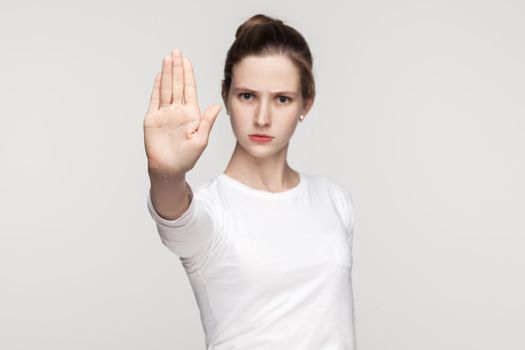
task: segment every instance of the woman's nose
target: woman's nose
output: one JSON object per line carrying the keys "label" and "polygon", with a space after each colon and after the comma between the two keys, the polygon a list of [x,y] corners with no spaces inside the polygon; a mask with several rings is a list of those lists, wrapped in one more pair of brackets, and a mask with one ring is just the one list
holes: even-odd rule
{"label": "woman's nose", "polygon": [[261,103],[257,112],[256,119],[256,124],[259,126],[269,126],[271,123],[271,115],[270,117],[271,111],[270,106],[266,103]]}

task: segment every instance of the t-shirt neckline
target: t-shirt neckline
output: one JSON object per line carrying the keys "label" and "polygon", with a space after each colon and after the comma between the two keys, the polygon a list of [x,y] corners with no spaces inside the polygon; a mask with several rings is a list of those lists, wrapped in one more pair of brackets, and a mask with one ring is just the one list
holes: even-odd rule
{"label": "t-shirt neckline", "polygon": [[259,197],[271,199],[277,199],[288,198],[293,197],[299,194],[306,185],[306,175],[298,171],[299,178],[299,183],[295,186],[287,190],[280,192],[272,192],[256,189],[249,186],[235,179],[224,173],[219,174],[217,178],[234,187],[239,190]]}

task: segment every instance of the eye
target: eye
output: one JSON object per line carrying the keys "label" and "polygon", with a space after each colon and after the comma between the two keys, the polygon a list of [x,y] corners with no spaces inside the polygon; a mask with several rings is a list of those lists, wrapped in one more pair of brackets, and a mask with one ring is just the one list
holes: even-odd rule
{"label": "eye", "polygon": [[282,103],[280,104],[284,104],[290,101],[291,99],[289,97],[285,96],[280,96],[278,97],[279,101],[280,102]]}
{"label": "eye", "polygon": [[253,95],[250,93],[242,92],[244,93],[240,93],[239,95],[242,100],[246,100],[247,101],[251,99],[249,98]]}

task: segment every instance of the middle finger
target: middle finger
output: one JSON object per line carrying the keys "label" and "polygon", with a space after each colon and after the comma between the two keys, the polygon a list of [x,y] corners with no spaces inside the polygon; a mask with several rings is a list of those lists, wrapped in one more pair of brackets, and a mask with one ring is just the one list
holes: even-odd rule
{"label": "middle finger", "polygon": [[173,104],[182,104],[184,82],[183,71],[182,52],[178,49],[174,49],[172,53],[173,59]]}

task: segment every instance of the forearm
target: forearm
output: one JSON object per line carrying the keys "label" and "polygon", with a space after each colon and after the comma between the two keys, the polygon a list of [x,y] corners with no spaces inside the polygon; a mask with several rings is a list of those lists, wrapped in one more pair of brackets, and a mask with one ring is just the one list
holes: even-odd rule
{"label": "forearm", "polygon": [[190,185],[186,183],[185,174],[174,176],[156,173],[148,169],[148,173],[150,178],[150,191],[152,203],[155,209],[160,216],[168,220],[174,220],[178,218],[188,209],[190,202],[187,185],[188,187]]}

